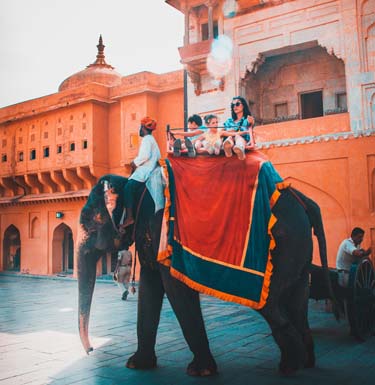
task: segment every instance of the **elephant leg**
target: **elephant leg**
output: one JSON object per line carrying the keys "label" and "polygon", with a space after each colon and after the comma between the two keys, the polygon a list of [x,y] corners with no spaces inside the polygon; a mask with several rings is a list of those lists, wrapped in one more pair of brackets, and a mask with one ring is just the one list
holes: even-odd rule
{"label": "elephant leg", "polygon": [[306,270],[296,284],[289,290],[284,302],[288,318],[300,334],[304,343],[306,354],[306,360],[304,364],[304,368],[311,368],[315,366],[315,362],[314,343],[308,321],[308,302],[309,298],[308,275],[307,269]]}
{"label": "elephant leg", "polygon": [[187,366],[187,374],[194,376],[209,376],[217,373],[217,365],[211,353],[203,319],[200,303],[199,293],[187,286],[170,275],[169,268],[160,265],[160,269],[165,290],[169,301],[180,325],[184,336],[187,343],[194,356],[193,361]]}
{"label": "elephant leg", "polygon": [[137,330],[138,344],[138,348],[135,354],[128,359],[126,366],[132,369],[148,369],[156,367],[155,345],[158,325],[159,325],[160,315],[164,293],[160,272],[146,267],[141,267],[140,275],[138,299]]}
{"label": "elephant leg", "polygon": [[281,352],[281,359],[279,365],[279,371],[285,375],[289,375],[296,371],[300,368],[304,366],[305,360],[305,347],[301,335],[289,320],[286,315],[286,312],[281,310],[278,303],[277,305],[276,301],[273,305],[268,303],[260,312],[268,323],[272,331],[272,334]]}

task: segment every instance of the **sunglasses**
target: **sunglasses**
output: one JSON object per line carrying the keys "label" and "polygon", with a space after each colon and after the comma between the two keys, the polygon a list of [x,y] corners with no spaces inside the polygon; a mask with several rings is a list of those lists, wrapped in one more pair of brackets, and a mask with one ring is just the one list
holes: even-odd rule
{"label": "sunglasses", "polygon": [[240,102],[235,102],[237,103],[232,103],[231,106],[233,107],[237,106],[235,107],[238,107],[243,104]]}

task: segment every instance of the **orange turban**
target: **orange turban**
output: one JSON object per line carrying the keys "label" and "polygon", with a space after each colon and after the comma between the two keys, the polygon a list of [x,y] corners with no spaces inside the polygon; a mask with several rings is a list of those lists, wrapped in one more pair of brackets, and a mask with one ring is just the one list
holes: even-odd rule
{"label": "orange turban", "polygon": [[141,120],[141,125],[148,129],[149,130],[154,130],[156,129],[157,121],[147,116]]}

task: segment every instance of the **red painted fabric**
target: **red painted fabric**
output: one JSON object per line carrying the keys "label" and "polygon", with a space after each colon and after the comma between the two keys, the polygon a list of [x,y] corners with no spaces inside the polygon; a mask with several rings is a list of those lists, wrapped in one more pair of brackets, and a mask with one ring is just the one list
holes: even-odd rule
{"label": "red painted fabric", "polygon": [[178,216],[175,221],[175,239],[193,254],[204,258],[211,259],[230,265],[241,266],[246,252],[249,231],[251,223],[252,206],[255,196],[259,170],[263,162],[268,161],[261,153],[254,151],[246,156],[245,160],[241,161],[235,157],[228,158],[220,156],[214,157],[203,156],[195,158],[183,158],[169,157],[174,174],[176,194],[175,198],[176,212]]}

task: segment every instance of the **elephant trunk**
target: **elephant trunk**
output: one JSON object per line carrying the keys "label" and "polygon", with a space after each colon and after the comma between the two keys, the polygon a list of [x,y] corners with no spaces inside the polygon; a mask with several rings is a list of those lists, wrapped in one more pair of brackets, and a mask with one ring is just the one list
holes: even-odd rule
{"label": "elephant trunk", "polygon": [[81,246],[78,255],[78,279],[79,301],[79,332],[82,344],[87,354],[94,350],[90,344],[88,332],[90,312],[93,294],[96,278],[96,264],[99,257],[87,251],[85,252]]}

